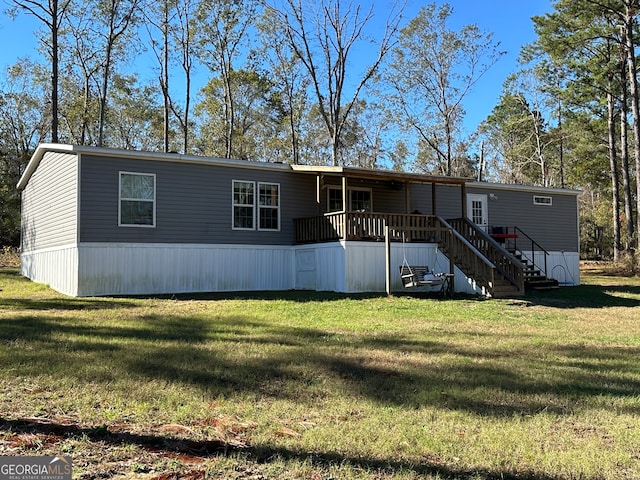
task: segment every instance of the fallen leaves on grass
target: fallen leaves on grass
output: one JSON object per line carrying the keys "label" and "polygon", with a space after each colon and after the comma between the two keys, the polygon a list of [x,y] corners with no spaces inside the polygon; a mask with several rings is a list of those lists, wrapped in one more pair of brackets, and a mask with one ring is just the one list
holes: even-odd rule
{"label": "fallen leaves on grass", "polygon": [[58,435],[38,434],[15,434],[8,437],[7,442],[10,448],[16,448],[35,449],[48,448],[64,440],[64,437]]}
{"label": "fallen leaves on grass", "polygon": [[160,475],[153,477],[149,480],[201,480],[206,478],[206,472],[201,470],[194,470],[184,473],[180,473],[174,472],[164,473]]}
{"label": "fallen leaves on grass", "polygon": [[279,437],[299,438],[303,436],[299,433],[290,428],[286,427],[282,427],[281,429],[275,432],[275,435]]}
{"label": "fallen leaves on grass", "polygon": [[190,428],[183,425],[175,424],[165,424],[167,425],[162,425],[158,427],[158,431],[163,432],[181,433],[187,435],[193,435],[194,433],[193,429]]}

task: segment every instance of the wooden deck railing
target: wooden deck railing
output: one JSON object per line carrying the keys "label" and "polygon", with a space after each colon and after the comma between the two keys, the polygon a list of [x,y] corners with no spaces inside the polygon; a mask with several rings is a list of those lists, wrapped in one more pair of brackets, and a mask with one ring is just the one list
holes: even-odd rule
{"label": "wooden deck railing", "polygon": [[416,214],[396,214],[365,212],[335,212],[316,217],[294,219],[296,243],[307,243],[326,242],[340,240],[372,240],[376,241],[384,239],[384,226],[389,225],[392,240],[402,240],[404,231],[406,241],[417,240],[425,241],[428,230],[435,226],[436,217]]}
{"label": "wooden deck railing", "polygon": [[461,270],[470,278],[474,280],[478,286],[484,287],[487,292],[494,293],[496,269],[494,264],[485,257],[459,232],[455,228],[442,218],[438,217],[435,225],[443,232],[438,239],[438,243],[447,257]]}
{"label": "wooden deck railing", "polygon": [[488,260],[493,263],[502,276],[514,285],[522,292],[524,292],[524,267],[520,261],[503,248],[489,235],[469,220],[464,218],[451,219],[446,222],[451,226]]}

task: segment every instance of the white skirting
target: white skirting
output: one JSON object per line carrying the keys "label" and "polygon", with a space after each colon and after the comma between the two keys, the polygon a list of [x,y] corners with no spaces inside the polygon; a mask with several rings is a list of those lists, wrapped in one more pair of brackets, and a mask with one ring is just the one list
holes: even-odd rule
{"label": "white skirting", "polygon": [[[549,253],[546,259],[546,272],[545,269],[544,259],[539,259],[540,252],[536,252],[536,266],[549,278],[557,280],[561,286],[576,286],[580,285],[580,277],[579,254],[576,252],[547,252]],[[532,252],[524,252],[524,255],[528,258],[532,258]]]}
{"label": "white skirting", "polygon": [[[135,244],[89,243],[22,253],[21,273],[34,281],[50,285],[54,289],[70,296],[137,295],[180,293],[276,290],[311,290],[350,293],[385,291],[386,264],[384,243],[367,242],[336,242],[323,244],[292,246],[157,244]],[[426,265],[436,273],[449,272],[449,261],[437,248],[436,244],[391,244],[391,291],[403,291],[398,269],[405,259],[411,265]],[[579,257],[577,253],[553,252],[547,260],[549,275],[565,285],[579,285]],[[454,282],[456,292],[471,293],[483,293],[457,268]]]}

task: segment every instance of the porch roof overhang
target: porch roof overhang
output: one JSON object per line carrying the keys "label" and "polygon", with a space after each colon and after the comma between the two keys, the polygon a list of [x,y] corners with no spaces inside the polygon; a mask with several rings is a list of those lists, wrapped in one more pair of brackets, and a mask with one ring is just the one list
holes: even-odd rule
{"label": "porch roof overhang", "polygon": [[425,183],[451,185],[458,185],[462,186],[475,180],[473,178],[431,175],[417,173],[397,172],[389,170],[379,170],[356,167],[337,166],[290,165],[294,172],[311,174],[321,176],[334,176],[348,178],[373,179],[378,180],[417,183]]}

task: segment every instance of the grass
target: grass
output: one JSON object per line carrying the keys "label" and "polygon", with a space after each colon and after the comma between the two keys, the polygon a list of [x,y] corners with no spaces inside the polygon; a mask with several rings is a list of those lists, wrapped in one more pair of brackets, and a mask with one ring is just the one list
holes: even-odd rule
{"label": "grass", "polygon": [[484,300],[463,297],[450,300],[416,297],[348,296],[302,292],[244,295],[207,295],[165,298],[69,298],[20,277],[15,269],[0,270],[0,455],[68,454],[74,458],[74,478],[401,479],[427,478],[640,479],[640,314],[640,280],[603,275],[597,269],[585,272],[583,285],[511,300]]}

